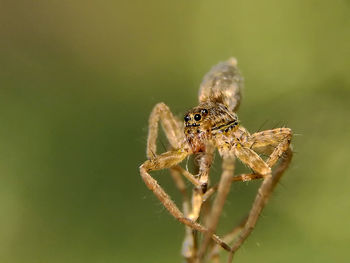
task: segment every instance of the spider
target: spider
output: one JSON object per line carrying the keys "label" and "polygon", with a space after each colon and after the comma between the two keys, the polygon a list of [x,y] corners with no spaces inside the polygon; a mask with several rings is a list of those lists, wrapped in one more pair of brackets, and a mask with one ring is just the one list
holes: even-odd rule
{"label": "spider", "polygon": [[[243,80],[237,67],[237,62],[235,58],[231,58],[214,66],[205,76],[199,89],[199,105],[191,109],[186,113],[182,122],[175,117],[165,103],[159,103],[153,108],[149,120],[149,130],[147,144],[147,159],[140,167],[140,174],[147,187],[154,193],[171,215],[186,226],[187,240],[185,239],[183,255],[191,262],[200,262],[204,255],[211,240],[229,252],[229,263],[234,255],[252,231],[271,193],[291,161],[292,155],[291,145],[292,131],[288,127],[262,131],[251,134],[240,124],[236,112],[240,104]],[[232,246],[228,244],[233,238],[221,238],[215,234],[220,215],[231,185],[232,181],[247,181],[256,179],[263,179],[248,216],[237,229],[239,233],[236,237]],[[158,183],[150,174],[151,171],[169,168],[174,173],[179,172],[194,185],[191,209],[187,198],[184,202],[184,214]],[[222,158],[222,173],[218,185],[211,188],[209,186],[209,171],[213,160],[213,156],[216,149]],[[171,148],[170,150],[161,154],[157,154],[156,143],[160,121]],[[211,209],[206,216],[205,226],[197,221],[200,215],[202,204],[216,191],[216,196]],[[179,164],[190,155],[195,155],[198,162],[198,174],[191,174],[187,169],[183,169]],[[234,176],[234,170],[236,158],[252,169],[253,173]],[[197,251],[191,234],[196,231],[204,233],[201,245]],[[176,176],[178,188],[183,192],[184,187]],[[268,157],[265,161],[261,156],[266,154]]]}

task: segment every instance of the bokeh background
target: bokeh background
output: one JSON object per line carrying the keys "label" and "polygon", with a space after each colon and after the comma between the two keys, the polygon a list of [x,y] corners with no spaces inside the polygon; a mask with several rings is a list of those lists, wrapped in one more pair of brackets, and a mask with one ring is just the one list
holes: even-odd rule
{"label": "bokeh background", "polygon": [[[153,106],[160,101],[167,103],[175,114],[181,117],[186,110],[196,105],[198,88],[204,74],[215,64],[232,56],[237,58],[245,79],[244,97],[239,112],[240,121],[251,131],[287,125],[297,134],[293,140],[295,155],[291,166],[270,201],[252,235],[236,256],[236,262],[349,262],[350,228],[349,118],[350,110],[350,2],[346,0],[324,1],[111,1],[22,1],[0,0],[0,262],[21,263],[58,262],[182,262],[180,251],[184,227],[171,217],[140,179],[138,167],[146,159],[145,152],[148,116]],[[256,193],[257,182],[233,184],[218,233],[222,234],[233,227],[248,211]],[[153,174],[178,203],[181,199],[168,173],[164,171]],[[220,159],[217,155],[211,176],[214,183],[220,177]],[[166,140],[161,136],[160,152],[166,149]],[[237,172],[244,171],[243,165],[238,165]]]}

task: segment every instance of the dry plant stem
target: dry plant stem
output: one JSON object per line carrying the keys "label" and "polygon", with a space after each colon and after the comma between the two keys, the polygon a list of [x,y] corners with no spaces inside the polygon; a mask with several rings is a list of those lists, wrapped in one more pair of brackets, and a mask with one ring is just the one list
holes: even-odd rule
{"label": "dry plant stem", "polygon": [[234,173],[234,165],[235,159],[233,155],[224,156],[222,166],[223,172],[219,183],[217,195],[212,206],[212,210],[209,216],[207,227],[208,231],[205,235],[201,246],[199,250],[199,260],[202,260],[209,244],[210,238],[211,236],[216,230],[220,215],[221,215],[223,207],[230,189],[231,184]]}

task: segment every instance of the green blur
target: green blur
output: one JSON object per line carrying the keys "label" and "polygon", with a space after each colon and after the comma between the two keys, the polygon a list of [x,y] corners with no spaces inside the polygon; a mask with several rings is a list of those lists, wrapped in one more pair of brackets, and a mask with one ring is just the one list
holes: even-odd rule
{"label": "green blur", "polygon": [[[145,158],[148,117],[153,106],[162,100],[180,117],[188,109],[196,105],[198,88],[204,74],[215,64],[232,56],[236,57],[245,79],[244,96],[239,113],[240,122],[252,132],[285,125],[294,130],[293,144],[295,155],[290,168],[273,195],[253,233],[236,256],[236,262],[349,262],[350,226],[349,116],[350,111],[350,2],[345,0],[328,1],[104,1],[93,3],[85,1],[18,1],[0,0],[0,262],[21,263],[125,262],[129,263],[182,262],[180,252],[184,227],[171,217],[140,179],[138,168]],[[249,210],[258,186],[256,182],[233,185],[218,232],[223,234],[234,226]],[[181,200],[168,171],[153,174],[180,205]],[[211,176],[214,183],[220,177],[220,159],[217,154]],[[164,151],[165,140],[163,135],[158,151]],[[237,171],[247,171],[240,164]]]}

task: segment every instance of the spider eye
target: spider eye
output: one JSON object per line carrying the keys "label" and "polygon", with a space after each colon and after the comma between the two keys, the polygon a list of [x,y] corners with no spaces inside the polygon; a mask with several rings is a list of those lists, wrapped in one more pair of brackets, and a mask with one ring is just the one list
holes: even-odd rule
{"label": "spider eye", "polygon": [[201,115],[199,114],[195,114],[194,119],[196,120],[194,121],[199,121],[201,119]]}
{"label": "spider eye", "polygon": [[187,114],[184,118],[184,121],[187,122],[191,119],[190,118]]}
{"label": "spider eye", "polygon": [[202,108],[201,113],[204,115],[208,114],[208,110],[207,109],[203,109]]}

